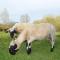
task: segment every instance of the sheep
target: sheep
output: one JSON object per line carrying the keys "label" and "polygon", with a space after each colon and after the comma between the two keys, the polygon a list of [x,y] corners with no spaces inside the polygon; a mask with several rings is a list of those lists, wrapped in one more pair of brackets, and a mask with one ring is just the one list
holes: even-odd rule
{"label": "sheep", "polygon": [[52,24],[48,23],[42,23],[41,22],[40,27],[37,28],[35,25],[27,28],[22,31],[16,39],[12,42],[10,42],[9,49],[10,54],[15,55],[17,50],[19,50],[19,48],[24,41],[26,41],[26,45],[27,53],[30,54],[31,52],[31,43],[36,40],[42,40],[46,38],[46,39],[50,40],[51,44],[51,53],[54,49],[55,39],[56,36],[55,35],[56,30],[54,26]]}

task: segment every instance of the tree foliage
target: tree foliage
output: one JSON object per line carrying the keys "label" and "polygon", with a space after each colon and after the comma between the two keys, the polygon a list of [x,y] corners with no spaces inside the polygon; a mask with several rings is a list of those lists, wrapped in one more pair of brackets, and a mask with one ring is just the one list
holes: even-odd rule
{"label": "tree foliage", "polygon": [[0,17],[4,24],[5,23],[9,23],[10,22],[9,19],[9,14],[7,9],[5,7],[4,10],[1,12]]}
{"label": "tree foliage", "polygon": [[30,21],[30,17],[26,14],[24,16],[23,14],[20,18],[20,22],[23,23],[28,23]]}
{"label": "tree foliage", "polygon": [[53,24],[56,28],[57,31],[60,31],[60,16],[53,17],[51,16],[47,16],[45,17],[41,20],[37,20],[33,22],[36,24],[41,23],[48,23],[46,22]]}

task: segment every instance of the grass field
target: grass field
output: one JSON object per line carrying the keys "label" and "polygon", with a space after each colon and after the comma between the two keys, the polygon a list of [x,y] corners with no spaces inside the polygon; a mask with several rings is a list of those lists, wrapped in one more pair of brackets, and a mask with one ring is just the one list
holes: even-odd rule
{"label": "grass field", "polygon": [[[59,36],[57,36],[57,38],[56,39],[55,49],[54,49],[54,52],[50,52],[50,48],[51,48],[50,43],[47,40],[44,40],[39,42],[39,41],[35,41],[35,42],[33,42],[33,44],[32,44],[32,53],[29,55],[26,53],[26,47],[25,47],[25,43],[23,43],[19,51],[18,51],[16,55],[13,56],[13,55],[10,55],[8,51],[8,47],[11,40],[11,38],[10,38],[8,33],[0,32],[0,60],[60,60],[60,37]],[[58,35],[58,34],[57,34]]]}

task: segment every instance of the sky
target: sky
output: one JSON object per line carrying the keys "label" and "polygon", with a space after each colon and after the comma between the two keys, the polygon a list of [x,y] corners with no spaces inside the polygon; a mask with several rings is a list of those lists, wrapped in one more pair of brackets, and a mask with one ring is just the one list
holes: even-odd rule
{"label": "sky", "polygon": [[0,12],[1,12],[5,9],[3,8],[7,8],[8,11],[10,16],[11,20],[15,21],[19,21],[21,15],[28,14],[30,18],[31,21],[42,18],[45,16],[52,15],[52,16],[56,16],[60,15],[60,0],[0,0]]}

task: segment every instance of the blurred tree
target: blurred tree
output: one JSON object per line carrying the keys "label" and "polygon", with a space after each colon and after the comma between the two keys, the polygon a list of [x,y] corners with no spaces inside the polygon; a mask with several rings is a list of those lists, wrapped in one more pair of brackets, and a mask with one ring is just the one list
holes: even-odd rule
{"label": "blurred tree", "polygon": [[20,18],[20,22],[23,23],[28,23],[30,21],[30,17],[26,14],[24,16],[23,14]]}
{"label": "blurred tree", "polygon": [[56,31],[60,31],[60,16],[54,16],[56,17],[51,16],[47,16],[46,18],[45,16],[45,20],[47,20],[47,22],[52,24],[56,27]]}
{"label": "blurred tree", "polygon": [[52,24],[56,27],[56,31],[60,31],[60,16],[52,17],[54,16],[47,16],[43,18],[44,19],[34,21],[33,23],[38,24],[43,23],[47,23],[47,22]]}
{"label": "blurred tree", "polygon": [[3,11],[0,15],[0,17],[4,24],[5,23],[9,23],[9,14],[6,8],[5,7]]}

